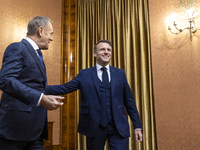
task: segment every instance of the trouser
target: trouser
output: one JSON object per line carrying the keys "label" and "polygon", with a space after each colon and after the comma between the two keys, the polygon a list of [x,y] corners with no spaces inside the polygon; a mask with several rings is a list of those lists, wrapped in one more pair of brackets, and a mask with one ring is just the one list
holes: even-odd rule
{"label": "trouser", "polygon": [[87,142],[87,150],[104,150],[105,143],[108,138],[108,140],[109,146],[111,150],[128,150],[129,142],[129,138],[124,138],[120,135],[115,126],[116,125],[112,125],[110,123],[105,127],[101,127],[100,125],[95,135],[91,138],[88,137],[86,138]]}
{"label": "trouser", "polygon": [[43,139],[40,138],[36,140],[32,141],[17,141],[9,140],[1,138],[0,139],[0,150],[44,150],[44,144]]}

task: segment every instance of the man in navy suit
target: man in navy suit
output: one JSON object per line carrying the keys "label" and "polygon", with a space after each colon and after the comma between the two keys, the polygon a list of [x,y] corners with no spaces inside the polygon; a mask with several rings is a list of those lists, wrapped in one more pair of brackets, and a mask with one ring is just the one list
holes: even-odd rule
{"label": "man in navy suit", "polygon": [[4,53],[2,67],[0,71],[0,89],[3,91],[0,103],[0,150],[43,150],[44,148],[43,139],[48,139],[48,133],[47,110],[53,110],[59,108],[63,103],[58,101],[64,98],[59,96],[55,96],[45,95],[47,87],[47,82],[45,65],[42,58],[42,52],[38,49],[48,50],[49,44],[53,39],[52,35],[53,33],[53,28],[50,19],[46,17],[42,16],[37,16],[29,21],[28,27],[27,38],[17,43],[13,43],[8,46]]}
{"label": "man in navy suit", "polygon": [[96,57],[96,66],[87,69],[81,70],[77,76],[72,80],[66,84],[50,86],[47,87],[47,93],[50,94],[60,95],[72,92],[80,88],[81,95],[80,114],[79,121],[78,130],[81,134],[86,135],[87,141],[87,150],[103,150],[105,143],[106,139],[108,139],[110,150],[128,150],[130,131],[127,117],[126,112],[128,113],[133,123],[135,131],[135,137],[137,142],[142,141],[142,135],[141,131],[142,127],[139,116],[134,99],[126,78],[125,72],[121,69],[109,66],[109,62],[111,58],[112,48],[111,42],[108,40],[100,40],[94,47],[94,57]]}

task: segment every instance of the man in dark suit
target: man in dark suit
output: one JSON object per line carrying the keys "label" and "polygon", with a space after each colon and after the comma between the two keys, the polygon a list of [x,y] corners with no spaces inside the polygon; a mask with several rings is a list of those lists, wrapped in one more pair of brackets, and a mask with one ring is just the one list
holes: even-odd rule
{"label": "man in dark suit", "polygon": [[130,132],[129,131],[129,126],[127,117],[126,112],[128,113],[133,123],[135,131],[135,137],[137,142],[142,141],[142,135],[141,131],[142,127],[139,116],[134,99],[126,78],[125,73],[122,69],[116,68],[108,65],[111,58],[112,48],[111,42],[108,40],[100,40],[94,47],[94,57],[96,57],[96,66],[87,69],[81,70],[79,74],[72,80],[66,84],[60,85],[48,86],[47,93],[50,94],[60,95],[72,92],[80,88],[81,94],[81,105],[79,121],[78,130],[81,134],[86,135],[87,141],[87,150],[103,150],[105,143],[106,139],[108,139],[109,145],[111,150],[128,150]]}
{"label": "man in dark suit", "polygon": [[3,91],[0,103],[0,150],[43,150],[44,148],[43,139],[47,139],[48,137],[47,109],[52,110],[59,108],[63,103],[58,101],[64,98],[59,96],[55,96],[45,95],[47,87],[47,82],[45,65],[42,58],[42,52],[38,49],[48,50],[49,44],[53,39],[52,35],[53,33],[53,28],[50,19],[46,17],[40,16],[36,16],[29,22],[28,27],[27,38],[17,43],[13,43],[7,47],[4,53],[2,67],[0,71],[0,89]]}

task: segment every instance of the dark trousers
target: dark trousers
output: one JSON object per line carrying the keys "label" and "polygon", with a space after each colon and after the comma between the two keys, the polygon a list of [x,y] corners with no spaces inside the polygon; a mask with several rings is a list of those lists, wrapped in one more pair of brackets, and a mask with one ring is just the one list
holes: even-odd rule
{"label": "dark trousers", "polygon": [[109,146],[111,150],[128,150],[129,142],[129,138],[123,138],[118,132],[115,126],[114,126],[109,123],[106,127],[101,127],[100,125],[97,131],[97,132],[94,137],[91,138],[87,137],[87,150],[104,150],[105,143],[108,138],[108,140]]}
{"label": "dark trousers", "polygon": [[44,143],[42,138],[41,140],[41,138],[34,141],[14,141],[1,138],[0,139],[0,150],[44,150]]}

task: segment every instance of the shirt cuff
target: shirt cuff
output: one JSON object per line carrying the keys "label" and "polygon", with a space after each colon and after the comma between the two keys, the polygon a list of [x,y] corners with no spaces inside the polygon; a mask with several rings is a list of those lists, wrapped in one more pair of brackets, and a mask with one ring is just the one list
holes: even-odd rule
{"label": "shirt cuff", "polygon": [[134,130],[143,130],[141,128],[137,128]]}
{"label": "shirt cuff", "polygon": [[39,106],[43,95],[43,93],[41,93],[41,95],[37,104],[37,106]]}

